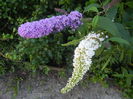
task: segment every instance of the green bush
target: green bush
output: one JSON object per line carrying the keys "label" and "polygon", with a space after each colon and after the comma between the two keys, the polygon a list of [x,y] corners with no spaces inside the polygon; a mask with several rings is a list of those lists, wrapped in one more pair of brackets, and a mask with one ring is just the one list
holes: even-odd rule
{"label": "green bush", "polygon": [[[95,56],[93,64],[89,73],[94,75],[90,79],[95,82],[102,82],[107,81],[104,79],[112,78],[121,88],[121,89],[127,96],[132,97],[133,89],[132,91],[133,85],[132,86],[133,78],[133,34],[132,29],[133,21],[132,17],[133,17],[132,11],[133,5],[132,7],[133,2],[130,0],[124,0],[119,3],[108,9],[102,9],[108,7],[104,5],[106,5],[112,0],[105,0],[102,2],[98,2],[101,0],[56,0],[51,2],[50,0],[0,0],[0,33],[0,76],[10,72],[25,71],[25,72],[29,71],[32,72],[41,71],[47,74],[49,70],[48,67],[50,66],[63,67],[68,66],[71,70],[74,49],[81,39],[91,31],[97,31],[95,32],[104,31],[108,36],[109,34],[109,39],[103,43],[102,47],[97,51]],[[84,17],[83,20],[84,24],[75,31],[74,32],[70,30],[65,30],[59,33],[36,39],[26,39],[22,38],[17,35],[17,30],[20,24],[30,21],[38,20],[43,18],[52,16],[62,14],[54,11],[54,8],[59,8],[64,9],[67,11],[77,10],[83,13]]]}
{"label": "green bush", "polygon": [[[76,1],[73,0],[71,1],[66,0],[62,0],[52,1],[52,4],[50,0],[30,0],[32,1],[27,0],[21,1],[23,0],[1,0],[0,3],[0,19],[1,23],[0,24],[1,27],[0,32],[0,57],[6,58],[17,64],[20,63],[22,64],[16,67],[12,66],[15,69],[12,71],[22,70],[26,70],[35,71],[43,67],[39,65],[46,65],[63,66],[70,63],[69,54],[65,53],[68,52],[72,56],[73,51],[72,51],[74,47],[72,47],[66,48],[61,46],[61,44],[66,43],[68,39],[69,36],[74,37],[74,33],[69,33],[67,29],[64,33],[59,33],[55,35],[51,35],[43,38],[37,39],[24,39],[18,36],[17,31],[19,25],[28,21],[32,21],[37,20],[55,15],[61,14],[63,13],[59,13],[55,12],[54,8],[58,8],[58,7],[68,10],[66,11],[70,11],[79,5],[80,5],[80,1],[75,4],[76,3],[72,3]],[[8,71],[4,71],[9,73],[10,69],[9,68]],[[68,7],[72,4],[71,8]],[[8,46],[5,45],[9,44],[8,45]]]}

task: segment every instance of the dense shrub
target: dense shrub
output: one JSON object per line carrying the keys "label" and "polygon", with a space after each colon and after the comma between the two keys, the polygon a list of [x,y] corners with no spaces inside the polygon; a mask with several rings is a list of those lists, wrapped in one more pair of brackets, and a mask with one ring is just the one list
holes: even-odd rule
{"label": "dense shrub", "polygon": [[[47,67],[52,66],[63,67],[67,66],[71,68],[74,49],[81,39],[86,35],[92,30],[97,32],[102,31],[106,34],[109,35],[109,39],[104,42],[102,47],[96,51],[96,55],[93,58],[93,65],[92,65],[89,73],[94,75],[90,79],[95,82],[99,81],[105,84],[106,79],[110,78],[114,80],[121,88],[121,90],[125,92],[127,96],[133,97],[132,95],[133,91],[132,89],[133,73],[133,36],[132,29],[133,21],[132,17],[133,17],[132,11],[133,6],[131,5],[133,4],[132,0],[124,0],[116,4],[118,2],[110,3],[111,0],[78,0],[56,0],[51,2],[50,0],[0,0],[0,33],[0,74],[2,75],[9,72],[24,71],[28,71],[35,72],[38,70],[45,71]],[[74,32],[68,29],[56,34],[51,34],[51,35],[36,39],[26,39],[22,38],[17,35],[17,30],[20,24],[30,21],[38,20],[46,17],[50,17],[54,15],[58,15],[63,13],[55,12],[54,8],[59,8],[64,9],[69,12],[73,10],[77,10],[83,13],[84,17],[83,20],[84,24],[75,31]],[[109,3],[110,5],[106,5]]]}
{"label": "dense shrub", "polygon": [[[1,22],[0,27],[1,25],[0,34],[0,50],[1,54],[0,54],[2,58],[8,58],[14,61],[15,62],[17,62],[13,60],[20,59],[21,56],[22,62],[25,61],[32,63],[32,64],[29,65],[35,65],[30,67],[26,66],[26,68],[33,68],[31,69],[39,68],[34,66],[38,64],[46,64],[48,63],[56,65],[62,64],[65,62],[62,62],[63,58],[62,57],[63,50],[64,48],[60,46],[61,43],[66,42],[65,39],[67,40],[66,36],[64,40],[63,39],[63,35],[61,33],[56,35],[52,35],[49,37],[33,40],[27,40],[20,38],[17,34],[17,30],[19,25],[27,21],[38,20],[36,19],[44,18],[49,15],[51,16],[51,15],[55,13],[54,8],[59,6],[59,1],[54,1],[53,0],[52,5],[49,0],[33,0],[31,1],[27,0],[21,1],[23,0],[2,0],[4,1],[0,1],[0,20]],[[1,63],[1,70],[2,74],[5,70],[4,69],[5,67],[2,61]],[[13,52],[13,55],[11,56],[7,53],[11,53],[9,52]],[[19,67],[18,65],[16,68],[15,66],[15,72]],[[52,59],[52,63],[50,62]],[[8,45],[8,46],[5,45],[9,44]],[[23,70],[25,70],[24,67]],[[18,56],[15,55],[17,54]]]}

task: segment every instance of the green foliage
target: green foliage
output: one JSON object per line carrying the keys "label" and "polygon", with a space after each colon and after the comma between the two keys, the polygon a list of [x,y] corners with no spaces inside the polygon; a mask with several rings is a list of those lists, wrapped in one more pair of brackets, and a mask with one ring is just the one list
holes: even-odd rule
{"label": "green foliage", "polygon": [[[69,51],[68,49],[61,46],[61,43],[63,43],[63,39],[62,41],[63,36],[62,33],[57,33],[59,34],[51,35],[50,35],[47,37],[36,39],[31,39],[23,40],[17,45],[16,50],[15,50],[11,53],[7,53],[6,57],[12,60],[17,61],[23,61],[23,62],[25,65],[26,66],[22,68],[25,69],[29,71],[34,71],[34,72],[39,69],[43,70],[42,69],[41,66],[47,64],[45,65],[61,66],[66,63],[65,62],[64,57],[61,55],[66,55],[64,54],[65,52],[63,51]],[[43,72],[45,70],[44,68]],[[66,56],[67,58],[67,55]],[[47,70],[46,71],[47,73]]]}
{"label": "green foliage", "polygon": [[119,37],[112,37],[109,39],[107,40],[113,41],[118,43],[123,44],[130,46],[130,43],[127,41]]}
{"label": "green foliage", "polygon": [[85,7],[84,12],[88,12],[92,11],[95,12],[99,12],[97,8],[101,5],[98,4],[90,4],[89,6]]}
{"label": "green foliage", "polygon": [[133,1],[129,1],[124,4],[131,8],[133,8]]}
{"label": "green foliage", "polygon": [[58,72],[58,75],[61,77],[66,78],[66,74],[64,70],[62,70]]}
{"label": "green foliage", "polygon": [[[51,2],[50,0],[0,0],[0,22],[1,20],[0,27],[0,76],[10,72],[15,72],[19,71],[21,72],[26,71],[34,72],[41,71],[45,74],[48,74],[50,65],[58,67],[68,66],[69,69],[72,65],[73,51],[76,46],[83,38],[86,35],[91,31],[95,31],[98,32],[102,31],[106,34],[103,35],[107,35],[110,37],[102,45],[102,47],[96,51],[96,55],[93,58],[94,61],[90,71],[92,75],[90,79],[95,82],[99,81],[105,84],[105,79],[111,78],[120,86],[125,95],[129,97],[133,97],[132,93],[133,93],[132,80],[133,82],[133,31],[132,33],[133,27],[133,13],[132,7],[133,9],[132,3],[133,4],[132,0],[124,0],[110,8],[106,10],[102,7],[106,5],[112,0],[103,0],[105,1],[99,0],[56,0]],[[82,20],[84,24],[75,31],[65,30],[61,32],[63,33],[52,34],[48,36],[37,39],[23,39],[17,35],[17,29],[19,25],[28,21],[38,20],[42,18],[48,17],[59,14],[54,11],[54,7],[64,9],[68,12],[75,9],[83,13],[84,18]],[[60,72],[59,75],[64,76],[64,72]],[[15,87],[16,93],[19,87]],[[19,80],[17,84],[19,84]]]}
{"label": "green foliage", "polygon": [[0,63],[0,75],[4,75],[5,74],[5,70],[4,66],[1,66],[4,64]]}
{"label": "green foliage", "polygon": [[67,43],[61,45],[63,46],[76,45],[83,39],[81,38],[82,39],[73,40]]}
{"label": "green foliage", "polygon": [[[60,7],[64,5],[65,4],[60,4],[61,0],[51,2],[50,0],[27,0],[23,1],[19,0],[11,0],[13,1],[7,0],[0,0],[0,22],[1,20],[0,27],[1,25],[0,34],[0,57],[3,57],[13,62],[15,64],[10,66],[8,66],[12,68],[7,68],[6,71],[9,72],[13,72],[18,71],[18,70],[35,72],[37,70],[42,70],[45,74],[48,70],[41,67],[43,65],[48,65],[61,66],[65,64],[67,59],[68,54],[64,53],[67,52],[71,52],[73,48],[74,47],[69,48],[65,48],[61,46],[61,44],[66,43],[68,38],[69,34],[64,33],[60,33],[46,37],[38,39],[23,39],[17,35],[17,30],[20,24],[24,23],[28,21],[38,20],[42,18],[48,17],[56,14],[54,10],[54,7]],[[4,64],[0,66],[0,73],[3,74],[5,70],[5,65],[6,64]],[[65,0],[70,4],[71,1],[70,1]],[[14,65],[18,65],[18,67],[14,67]],[[0,60],[1,63],[4,60]],[[62,56],[64,56],[65,54],[66,58]],[[18,64],[18,63],[22,64]]]}
{"label": "green foliage", "polygon": [[[109,39],[108,39],[104,42],[102,47],[98,50],[97,49],[96,54],[93,60],[93,64],[90,71],[93,75],[90,79],[94,82],[95,82],[99,81],[105,85],[108,83],[104,80],[109,78],[114,80],[121,88],[121,89],[127,97],[133,97],[132,95],[133,89],[132,91],[133,71],[132,65],[133,61],[133,41],[132,24],[133,24],[131,16],[133,15],[130,15],[131,11],[129,8],[125,9],[123,8],[126,6],[127,2],[121,2],[120,4],[109,9],[105,11],[105,12],[101,10],[99,6],[95,6],[100,4],[92,4],[88,6],[88,4],[85,8],[83,12],[88,16],[88,14],[90,18],[93,14],[93,19],[89,18],[89,20],[84,19],[89,22],[90,21],[91,23],[86,24],[88,30],[84,31],[80,38],[81,38],[87,34],[87,32],[92,30],[95,31],[104,31],[105,35],[109,35]],[[66,42],[66,46],[75,45],[80,41],[76,39],[75,39],[71,41],[67,43]],[[85,26],[77,30],[77,32],[80,32]],[[96,12],[95,14],[90,11]],[[125,11],[126,15],[124,13]],[[97,7],[97,11],[96,9]]]}
{"label": "green foliage", "polygon": [[114,22],[112,22],[112,20],[106,17],[100,16],[99,21],[98,23],[99,27],[100,28],[107,31],[113,35],[114,36],[120,36],[119,32]]}
{"label": "green foliage", "polygon": [[[122,90],[128,98],[129,97],[133,97],[132,94],[133,90],[132,89],[133,74],[132,70],[133,71],[132,65],[131,65],[133,61],[133,41],[132,37],[133,35],[131,29],[133,22],[130,23],[132,24],[125,24],[129,22],[128,18],[130,17],[123,15],[120,14],[124,12],[129,15],[129,7],[127,10],[123,8],[126,6],[127,2],[121,2],[117,7],[115,6],[109,9],[104,13],[102,12],[98,19],[95,18],[98,16],[100,12],[95,15],[92,21],[92,25],[94,30],[102,30],[109,35],[109,39],[103,43],[103,47],[102,47],[98,50],[97,51],[95,56],[93,65],[91,69],[91,72],[96,76],[92,76],[92,81],[97,82],[97,81],[102,82],[106,79],[110,78],[114,79],[116,83],[120,86]],[[118,18],[117,16],[122,16]],[[119,10],[120,12],[117,11]],[[96,20],[96,23],[95,21]],[[97,21],[98,20],[98,23]]]}
{"label": "green foliage", "polygon": [[48,75],[48,74],[50,70],[48,66],[41,66],[43,67],[42,70],[44,74]]}
{"label": "green foliage", "polygon": [[119,7],[114,6],[116,7],[113,7],[106,12],[106,17],[111,18],[109,19],[114,20],[116,16],[118,8]]}
{"label": "green foliage", "polygon": [[93,18],[92,23],[92,27],[94,27],[95,28],[99,20],[99,16],[97,15]]}

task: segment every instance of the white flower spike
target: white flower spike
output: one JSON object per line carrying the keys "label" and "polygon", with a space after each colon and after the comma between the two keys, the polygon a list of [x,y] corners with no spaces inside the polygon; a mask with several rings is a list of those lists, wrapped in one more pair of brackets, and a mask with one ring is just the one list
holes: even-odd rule
{"label": "white flower spike", "polygon": [[[73,69],[72,77],[70,78],[69,79],[67,84],[66,85],[62,90],[61,88],[61,93],[66,93],[70,91],[75,85],[77,85],[80,80],[82,80],[82,79],[85,74],[89,69],[92,63],[92,58],[95,54],[95,50],[96,50],[101,46],[101,42],[104,41],[104,38],[101,37],[100,34],[97,34],[93,32],[89,33],[85,38],[85,39],[80,42],[78,46],[75,50],[74,54],[73,65],[74,68]],[[104,33],[100,33],[102,34]]]}

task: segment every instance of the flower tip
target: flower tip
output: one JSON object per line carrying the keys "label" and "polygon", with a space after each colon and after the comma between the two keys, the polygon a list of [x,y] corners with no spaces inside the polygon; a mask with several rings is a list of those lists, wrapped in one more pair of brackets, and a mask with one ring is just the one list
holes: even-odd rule
{"label": "flower tip", "polygon": [[108,38],[107,34],[106,37],[107,38]]}
{"label": "flower tip", "polygon": [[60,92],[63,94],[67,93],[66,92],[64,88],[62,88]]}

